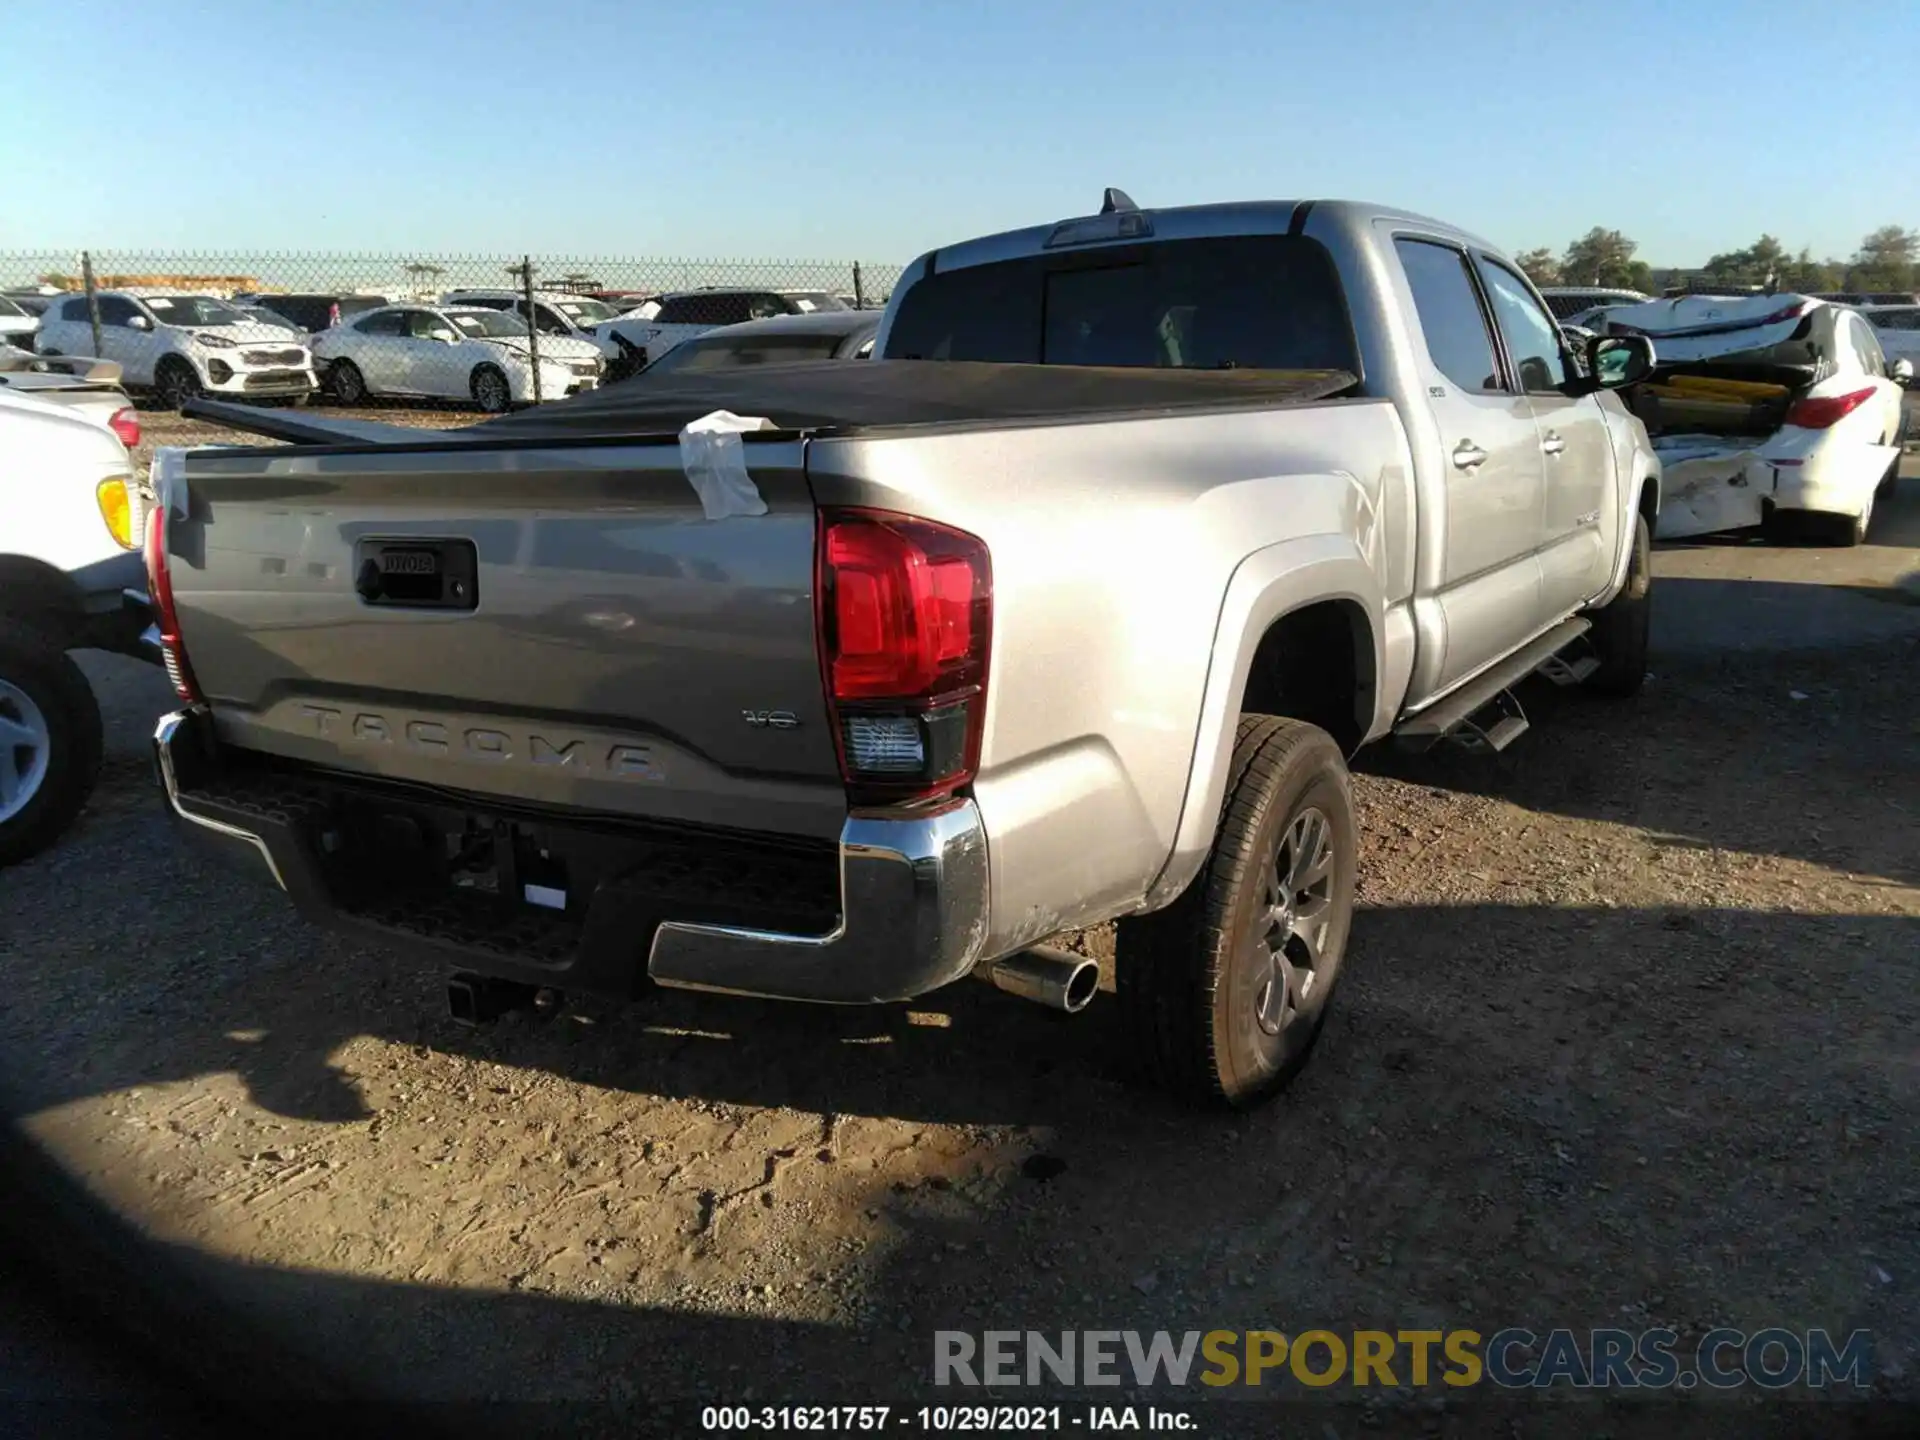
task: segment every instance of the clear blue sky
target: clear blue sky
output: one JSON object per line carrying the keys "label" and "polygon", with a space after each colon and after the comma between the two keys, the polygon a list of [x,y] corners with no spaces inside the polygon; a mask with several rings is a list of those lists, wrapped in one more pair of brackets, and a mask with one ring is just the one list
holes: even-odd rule
{"label": "clear blue sky", "polygon": [[1450,218],[1514,249],[1565,243],[1596,223],[1624,229],[1653,264],[1692,264],[1772,230],[1791,247],[1845,255],[1877,224],[1920,225],[1920,90],[1905,80],[1920,49],[1920,5],[1911,0],[1794,4],[1763,0],[1207,2],[1200,0],[820,1],[620,0],[0,0],[0,250],[81,247],[907,259],[928,247],[977,233],[1090,211],[1110,183],[1149,206],[1252,197],[1347,196],[1393,203]]}

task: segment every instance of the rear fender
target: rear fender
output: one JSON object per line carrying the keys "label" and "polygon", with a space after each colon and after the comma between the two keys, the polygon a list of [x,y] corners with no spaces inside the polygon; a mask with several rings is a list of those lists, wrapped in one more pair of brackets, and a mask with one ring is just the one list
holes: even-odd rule
{"label": "rear fender", "polygon": [[1391,717],[1392,699],[1404,687],[1389,676],[1382,641],[1384,630],[1381,584],[1357,543],[1344,535],[1323,534],[1282,542],[1255,552],[1236,568],[1223,601],[1206,682],[1197,736],[1173,851],[1140,904],[1142,911],[1162,908],[1180,895],[1198,872],[1212,846],[1224,802],[1234,738],[1255,652],[1268,629],[1283,616],[1319,602],[1345,601],[1364,611],[1372,649],[1373,717],[1366,733],[1375,735]]}

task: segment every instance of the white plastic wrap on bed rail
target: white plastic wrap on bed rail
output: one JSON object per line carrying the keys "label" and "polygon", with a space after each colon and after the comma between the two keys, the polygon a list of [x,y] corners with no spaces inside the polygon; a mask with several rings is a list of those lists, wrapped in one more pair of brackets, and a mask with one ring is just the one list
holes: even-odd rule
{"label": "white plastic wrap on bed rail", "polygon": [[679,441],[683,469],[701,502],[707,520],[714,520],[736,516],[766,515],[769,508],[751,478],[745,459],[742,434],[777,428],[766,417],[744,417],[720,409],[686,425],[680,432]]}

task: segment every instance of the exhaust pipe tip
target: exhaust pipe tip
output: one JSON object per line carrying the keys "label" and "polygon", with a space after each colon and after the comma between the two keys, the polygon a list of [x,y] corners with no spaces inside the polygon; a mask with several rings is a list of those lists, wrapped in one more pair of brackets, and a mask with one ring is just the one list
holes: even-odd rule
{"label": "exhaust pipe tip", "polygon": [[1096,960],[1051,946],[1039,945],[1009,956],[985,968],[983,977],[1003,991],[1065,1014],[1076,1014],[1085,1009],[1099,991],[1099,966]]}

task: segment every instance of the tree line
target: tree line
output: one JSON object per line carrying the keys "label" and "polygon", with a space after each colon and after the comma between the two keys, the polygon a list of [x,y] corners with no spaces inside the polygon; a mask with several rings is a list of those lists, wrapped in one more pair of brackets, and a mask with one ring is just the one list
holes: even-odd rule
{"label": "tree line", "polygon": [[1681,274],[1700,273],[1718,282],[1775,286],[1778,290],[1805,293],[1844,291],[1912,291],[1920,288],[1920,232],[1889,224],[1866,234],[1851,259],[1815,259],[1807,246],[1792,254],[1777,237],[1766,233],[1746,248],[1712,255],[1699,272],[1656,271],[1636,255],[1637,243],[1618,230],[1596,227],[1574,241],[1559,255],[1544,247],[1523,251],[1515,259],[1537,285],[1585,285],[1631,289],[1654,294]]}

